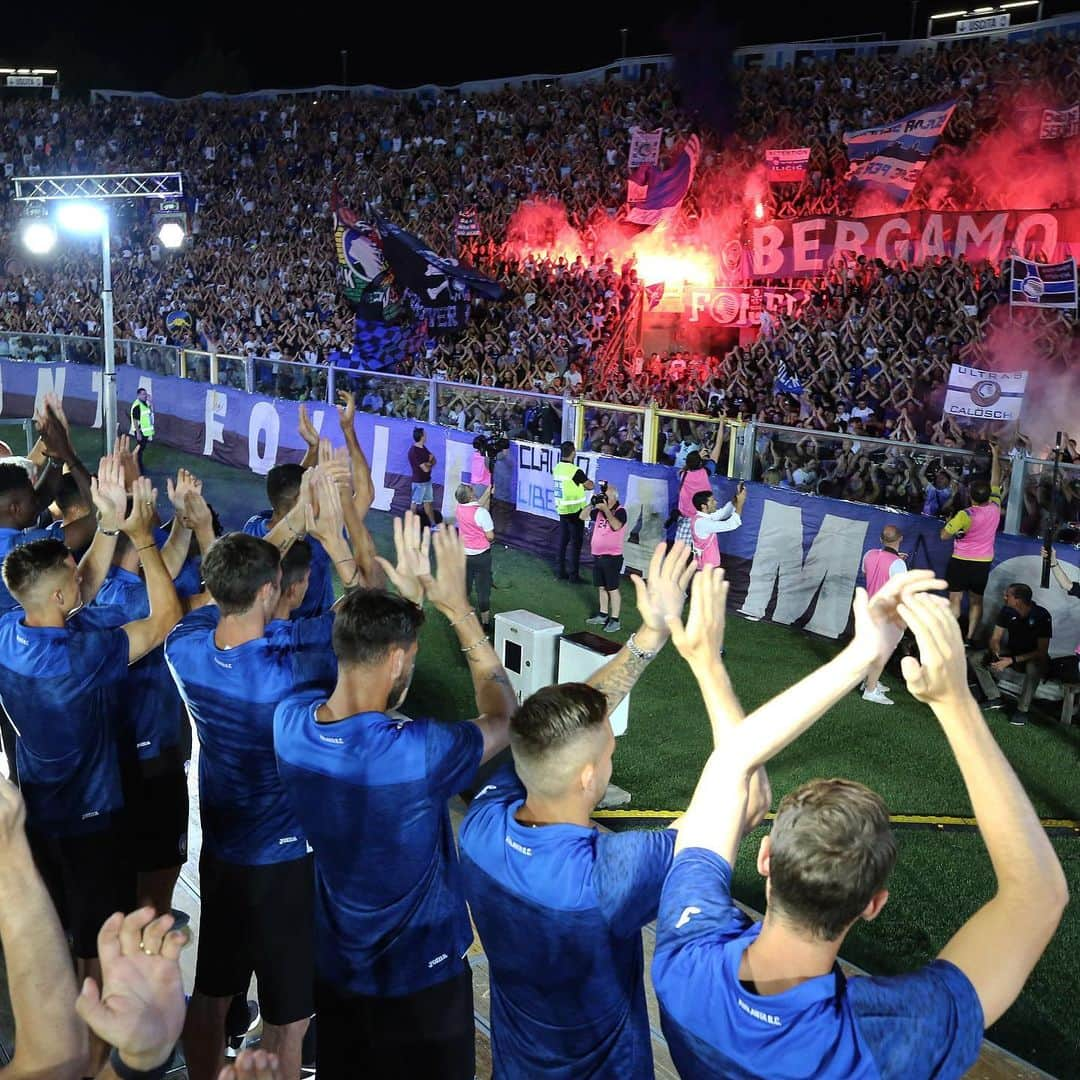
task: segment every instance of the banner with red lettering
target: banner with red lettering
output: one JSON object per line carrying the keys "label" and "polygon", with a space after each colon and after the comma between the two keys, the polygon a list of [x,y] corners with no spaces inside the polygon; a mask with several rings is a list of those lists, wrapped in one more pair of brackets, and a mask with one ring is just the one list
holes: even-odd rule
{"label": "banner with red lettering", "polygon": [[1042,209],[971,213],[915,211],[857,219],[823,217],[797,220],[779,220],[749,227],[751,276],[762,278],[816,276],[825,272],[835,257],[842,254],[917,264],[934,257],[964,255],[970,261],[986,258],[998,263],[1012,253],[1041,262],[1061,262],[1071,257],[1080,257],[1080,209]]}
{"label": "banner with red lettering", "polygon": [[799,289],[748,287],[722,288],[703,288],[687,286],[684,292],[684,318],[688,323],[731,327],[756,326],[761,324],[763,311],[777,316],[795,314],[806,298],[806,291]]}

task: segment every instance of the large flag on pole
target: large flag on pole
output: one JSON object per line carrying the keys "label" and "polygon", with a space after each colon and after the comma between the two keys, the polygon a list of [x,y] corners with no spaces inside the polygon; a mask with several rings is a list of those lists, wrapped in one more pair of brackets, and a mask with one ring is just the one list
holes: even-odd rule
{"label": "large flag on pole", "polygon": [[1063,262],[1052,264],[1034,262],[1013,256],[1011,260],[1010,306],[1077,309],[1078,298],[1076,261],[1071,257]]}
{"label": "large flag on pole", "polygon": [[692,182],[701,151],[700,139],[694,134],[688,141],[673,165],[664,171],[655,166],[642,166],[633,172],[628,181],[628,185],[625,220],[631,223],[646,226],[653,226],[672,216],[681,204]]}

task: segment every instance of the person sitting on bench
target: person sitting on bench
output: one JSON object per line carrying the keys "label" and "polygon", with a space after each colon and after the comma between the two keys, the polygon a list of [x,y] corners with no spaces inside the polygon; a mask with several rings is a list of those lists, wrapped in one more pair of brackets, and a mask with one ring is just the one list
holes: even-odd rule
{"label": "person sitting on bench", "polygon": [[1048,646],[1053,632],[1051,614],[1044,608],[1033,603],[1031,587],[1022,583],[1013,583],[1004,592],[1004,604],[999,613],[987,652],[972,662],[972,669],[986,697],[984,708],[990,710],[1004,708],[995,676],[1010,668],[1023,674],[1023,686],[1018,699],[1016,711],[1010,716],[1010,724],[1024,726],[1035,690],[1049,670]]}

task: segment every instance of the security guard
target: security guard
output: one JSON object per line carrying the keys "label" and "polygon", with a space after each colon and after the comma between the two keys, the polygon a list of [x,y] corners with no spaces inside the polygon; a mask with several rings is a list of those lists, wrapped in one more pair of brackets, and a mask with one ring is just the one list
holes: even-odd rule
{"label": "security guard", "polygon": [[[560,524],[557,569],[557,578],[576,584],[582,583],[579,573],[580,556],[584,533],[584,522],[580,516],[588,501],[587,492],[593,490],[594,484],[574,462],[576,450],[573,442],[567,441],[561,444],[561,459],[555,466],[553,472],[555,484],[555,502]],[[569,544],[571,551],[571,563],[569,576],[566,569],[566,552]]]}
{"label": "security guard", "polygon": [[134,453],[140,456],[146,445],[154,438],[154,413],[146,387],[140,387],[137,391],[136,397],[131,406],[130,415],[131,421],[129,434],[135,438],[136,445]]}

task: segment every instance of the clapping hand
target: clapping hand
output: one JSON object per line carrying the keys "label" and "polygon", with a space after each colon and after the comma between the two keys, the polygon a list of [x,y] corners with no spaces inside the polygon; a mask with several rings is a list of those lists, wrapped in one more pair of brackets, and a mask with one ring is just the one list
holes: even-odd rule
{"label": "clapping hand", "polygon": [[466,588],[466,555],[458,530],[452,526],[444,525],[434,534],[433,543],[438,568],[434,577],[429,574],[421,577],[426,596],[445,616],[455,617],[469,610],[470,605]]}
{"label": "clapping hand", "polygon": [[704,567],[696,576],[691,599],[689,616],[684,626],[679,614],[667,616],[667,625],[673,643],[680,654],[691,665],[706,665],[719,660],[723,646],[726,621],[726,605],[729,586],[722,567]]}
{"label": "clapping hand", "polygon": [[337,486],[329,473],[321,470],[311,484],[311,497],[305,508],[305,518],[306,532],[320,542],[324,548],[333,545],[335,540],[340,541],[344,526],[343,509]]}
{"label": "clapping hand", "polygon": [[299,433],[307,445],[311,447],[315,447],[319,445],[320,437],[310,419],[306,405],[300,404],[298,412],[299,417],[298,426]]}
{"label": "clapping hand", "polygon": [[152,530],[156,512],[157,491],[153,488],[149,478],[139,477],[132,488],[131,507],[120,528],[138,548],[153,540]]}
{"label": "clapping hand", "polygon": [[352,482],[351,465],[347,448],[342,447],[335,450],[328,439],[320,439],[318,443],[318,451],[317,462],[319,469],[328,474],[332,480],[344,494],[346,498],[352,494]]}
{"label": "clapping hand", "polygon": [[190,495],[201,494],[202,486],[201,480],[188,470],[182,468],[178,470],[175,485],[171,478],[167,478],[167,494],[170,502],[177,514],[183,515],[187,501]]}
{"label": "clapping hand", "polygon": [[424,587],[420,578],[431,576],[430,563],[431,534],[429,530],[421,530],[420,516],[409,510],[402,518],[393,518],[394,543],[397,562],[395,566],[380,556],[376,556],[376,560],[400,594],[420,607],[424,597]]}
{"label": "clapping hand", "polygon": [[188,939],[187,933],[171,930],[174,919],[169,914],[155,918],[153,908],[144,907],[126,916],[116,912],[104,923],[97,938],[102,977],[100,989],[93,979],[86,979],[75,1005],[77,1013],[103,1041],[117,1048],[123,1063],[135,1071],[151,1071],[168,1061],[182,1030],[186,1009],[181,973],[178,958]]}
{"label": "clapping hand", "polygon": [[655,550],[649,565],[647,582],[637,575],[632,578],[637,596],[637,606],[644,625],[649,629],[666,637],[668,633],[668,620],[673,617],[680,618],[685,603],[686,591],[696,569],[689,548],[683,542],[676,542],[665,555],[665,545],[662,541]]}
{"label": "clapping hand", "polygon": [[116,453],[100,458],[97,476],[91,478],[91,496],[97,515],[100,529],[110,532],[118,531],[125,516],[127,501],[127,497],[122,464]]}
{"label": "clapping hand", "polygon": [[876,663],[885,664],[899,643],[904,631],[905,623],[899,611],[899,605],[910,602],[913,596],[935,590],[943,590],[948,587],[946,582],[936,578],[932,570],[910,570],[892,577],[872,598],[868,599],[865,589],[857,588],[854,601],[855,635],[849,647],[854,650],[861,666],[867,668]]}
{"label": "clapping hand", "polygon": [[349,390],[338,389],[336,395],[339,400],[338,411],[339,422],[343,431],[353,427],[356,410],[356,393]]}
{"label": "clapping hand", "polygon": [[898,608],[901,617],[914,634],[919,650],[919,659],[911,656],[902,658],[901,667],[908,690],[916,699],[932,706],[961,698],[969,692],[967,684],[967,663],[959,624],[952,614],[946,599],[922,593],[904,596]]}

